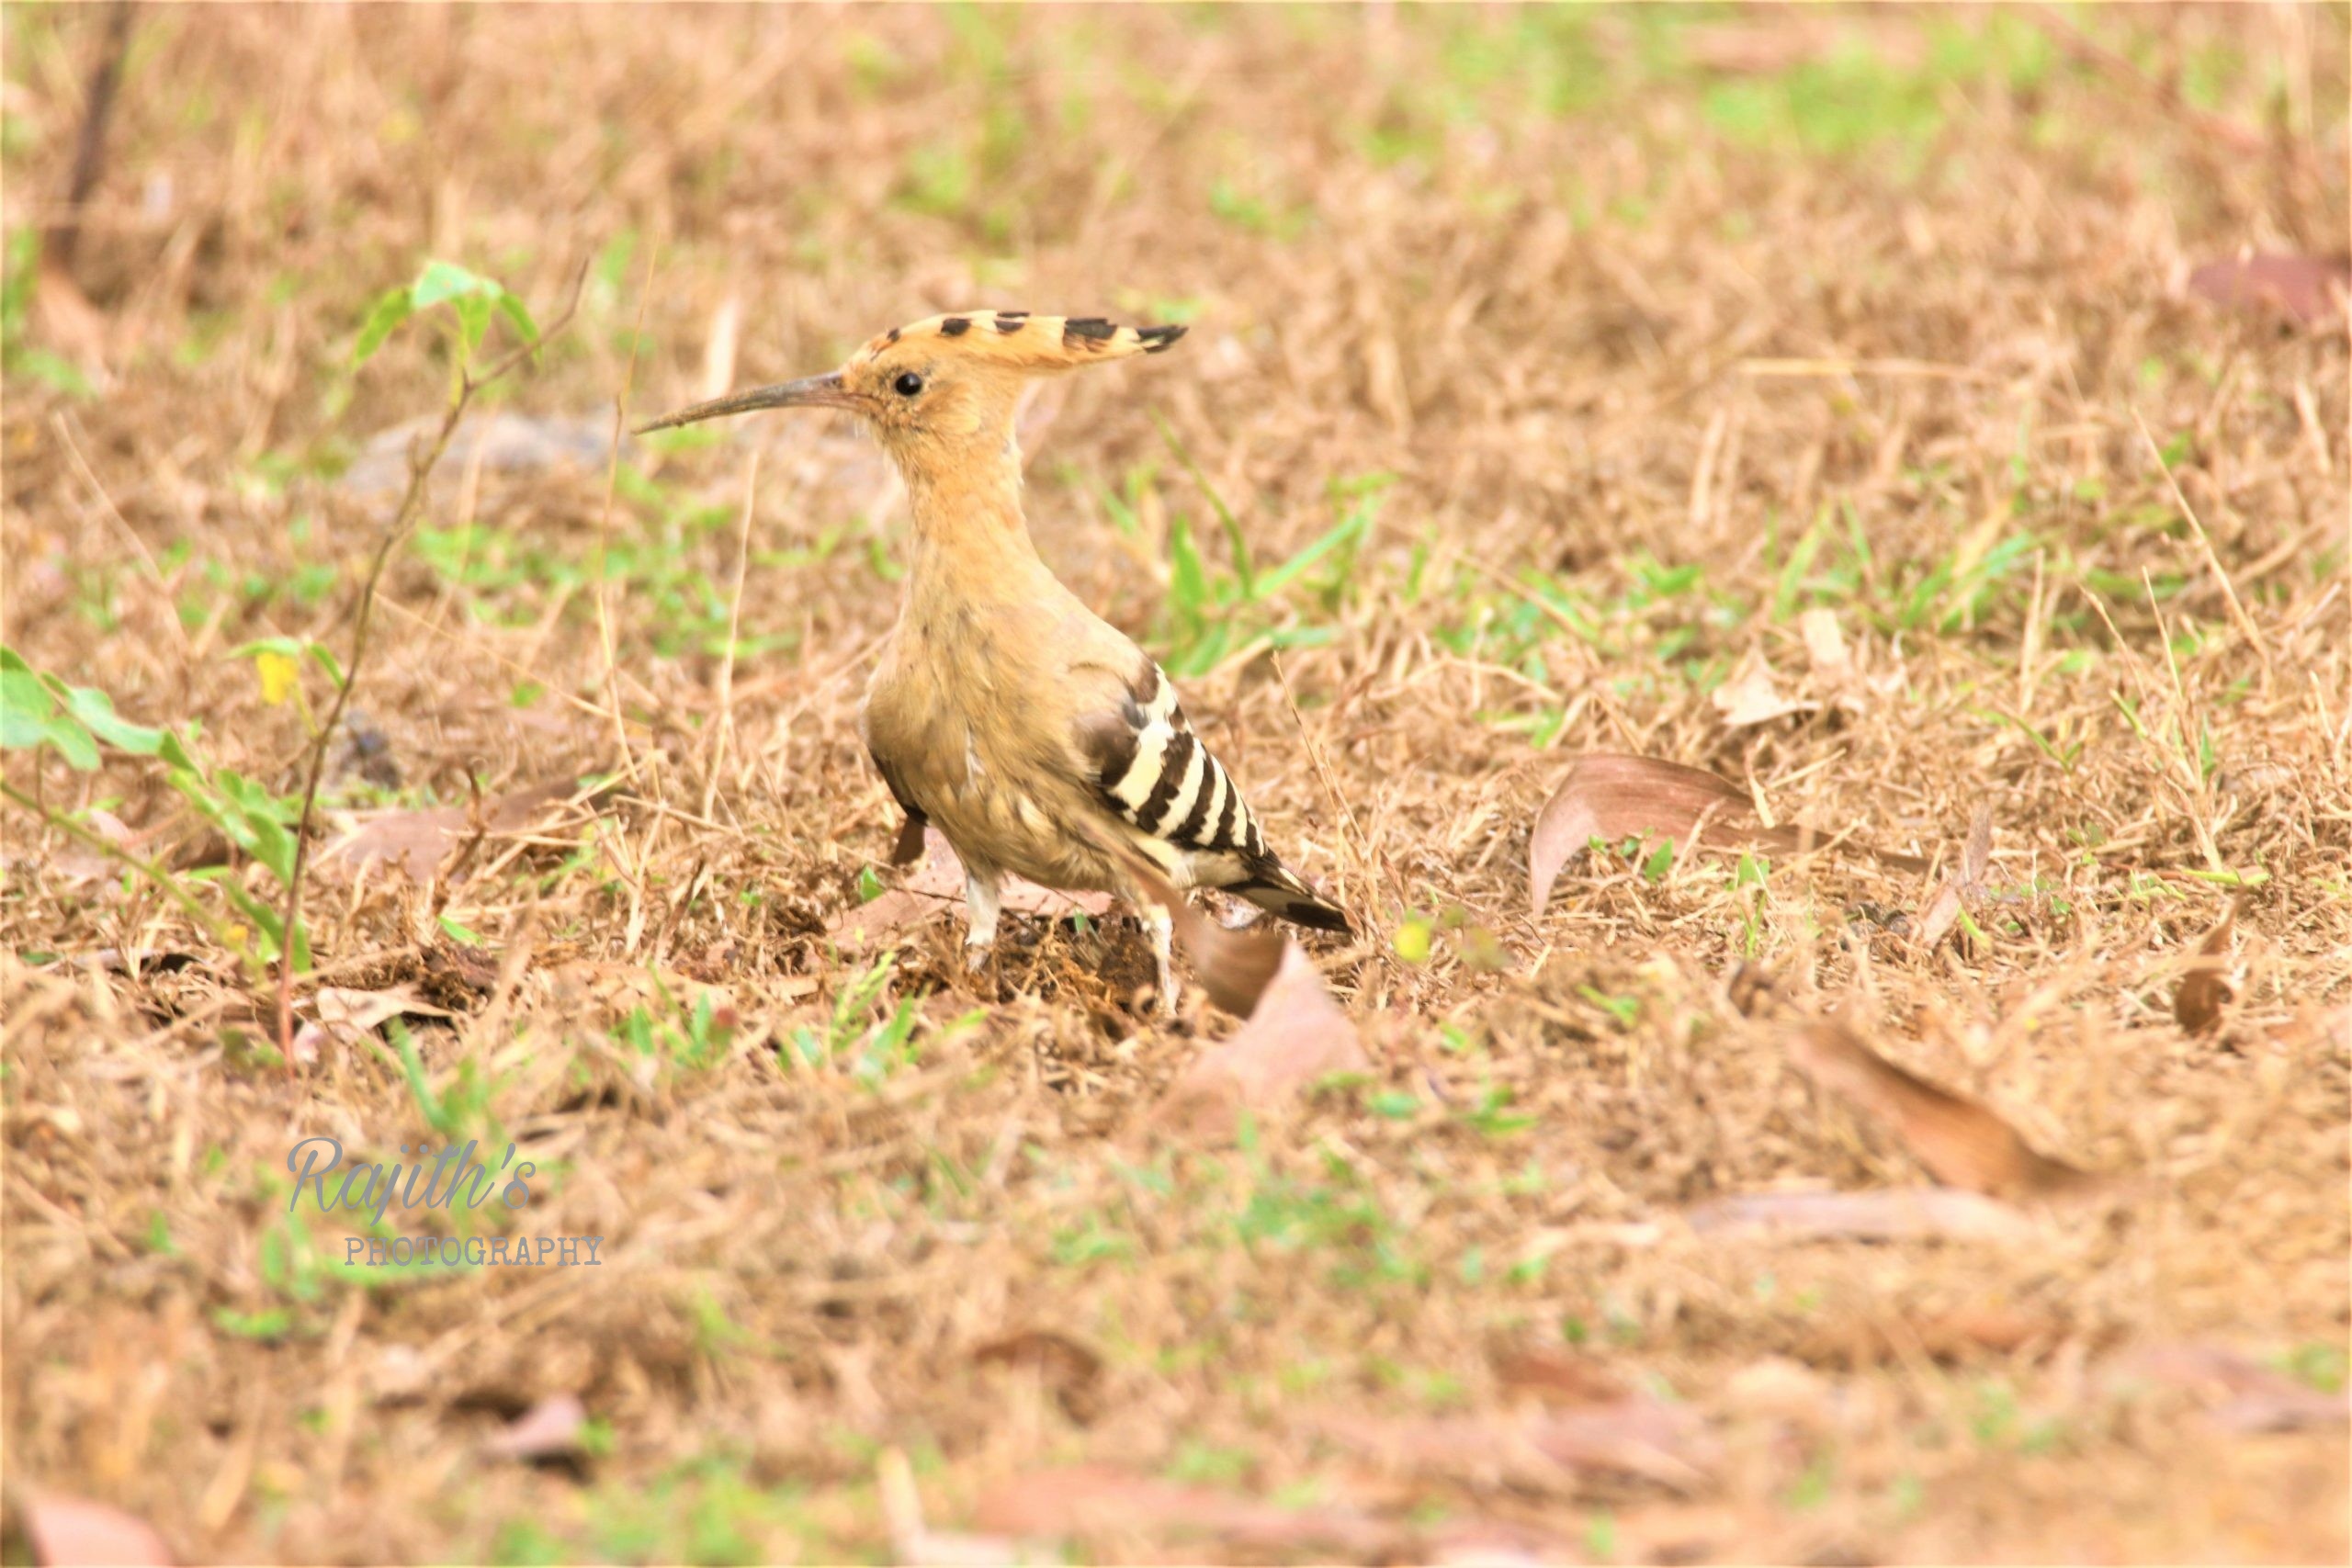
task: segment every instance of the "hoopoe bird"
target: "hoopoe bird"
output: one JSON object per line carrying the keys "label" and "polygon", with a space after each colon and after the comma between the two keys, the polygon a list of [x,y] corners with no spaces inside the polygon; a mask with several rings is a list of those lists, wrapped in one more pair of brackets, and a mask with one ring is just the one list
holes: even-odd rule
{"label": "hoopoe bird", "polygon": [[1227,770],[1196,737],[1164,671],[1129,638],[1095,615],[1046,568],[1034,547],[1022,508],[1022,460],[1014,432],[1015,404],[1027,379],[1167,350],[1184,333],[1183,326],[1128,327],[1092,318],[975,310],[934,316],[876,336],[836,371],[703,402],[645,424],[641,433],[770,408],[840,409],[856,414],[893,458],[910,496],[915,536],[901,610],[869,685],[859,728],[869,754],[906,818],[902,848],[935,824],[956,852],[967,874],[968,967],[984,964],[997,935],[1001,880],[1010,872],[1059,891],[1109,891],[1136,907],[1151,940],[1163,1008],[1176,1004],[1168,912],[1145,895],[1131,867],[1139,853],[1175,888],[1218,887],[1303,926],[1348,933],[1347,915],[1283,864]]}

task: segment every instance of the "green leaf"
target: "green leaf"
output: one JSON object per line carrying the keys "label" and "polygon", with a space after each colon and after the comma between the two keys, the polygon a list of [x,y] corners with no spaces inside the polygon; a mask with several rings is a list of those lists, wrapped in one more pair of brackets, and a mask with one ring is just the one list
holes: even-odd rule
{"label": "green leaf", "polygon": [[11,707],[0,711],[0,750],[25,750],[38,747],[47,735],[47,720]]}
{"label": "green leaf", "polygon": [[469,358],[479,349],[489,324],[492,308],[491,298],[479,294],[459,297],[452,302],[458,319],[461,340]]}
{"label": "green leaf", "polygon": [[29,663],[14,649],[0,644],[0,671],[16,671],[31,673]]}
{"label": "green leaf", "polygon": [[415,308],[411,288],[402,286],[389,290],[379,298],[362,324],[354,344],[353,360],[355,365],[364,363],[374,355],[390,334],[412,315]]}
{"label": "green leaf", "polygon": [[486,295],[497,290],[498,285],[461,266],[445,261],[434,260],[427,262],[410,291],[414,309],[421,311],[446,301],[475,295]]}
{"label": "green leaf", "polygon": [[66,708],[93,736],[109,745],[138,755],[154,755],[160,750],[165,733],[164,729],[136,725],[117,716],[108,694],[93,688],[67,688]]}
{"label": "green leaf", "polygon": [[47,735],[49,720],[57,708],[56,699],[33,673],[18,660],[0,668],[0,748],[19,749],[38,747]]}
{"label": "green leaf", "polygon": [[1362,535],[1369,520],[1370,513],[1359,510],[1310,543],[1283,563],[1257,579],[1256,597],[1268,600],[1277,594],[1301,573],[1340,545]]}
{"label": "green leaf", "polygon": [[533,345],[535,352],[541,334],[533,318],[521,299],[510,291],[501,288],[496,299],[497,308],[519,334],[522,343]]}
{"label": "green leaf", "polygon": [[1228,539],[1235,571],[1244,601],[1259,598],[1251,556],[1245,535],[1234,514],[1170,427],[1155,412],[1151,418],[1167,446],[1206,496]]}
{"label": "green leaf", "polygon": [[339,688],[345,683],[345,678],[342,668],[335,655],[323,644],[312,642],[308,645],[308,652],[322,667]]}
{"label": "green leaf", "polygon": [[43,725],[45,738],[75,771],[89,772],[97,766],[99,759],[96,745],[87,731],[69,716],[61,714],[51,717]]}
{"label": "green leaf", "polygon": [[1171,560],[1171,599],[1178,613],[1197,620],[1209,602],[1206,573],[1188,525],[1180,517],[1170,524],[1170,546]]}

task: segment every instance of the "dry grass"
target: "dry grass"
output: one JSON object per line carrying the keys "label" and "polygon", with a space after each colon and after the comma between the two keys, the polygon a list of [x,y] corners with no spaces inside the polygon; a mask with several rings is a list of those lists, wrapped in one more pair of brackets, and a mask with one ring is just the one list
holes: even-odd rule
{"label": "dry grass", "polygon": [[[2344,340],[2180,301],[2179,270],[2235,249],[2335,249],[2346,230],[2343,10],[2092,11],[2083,23],[2196,106],[2052,48],[2038,13],[430,9],[143,10],[75,273],[103,321],[99,396],[21,350],[90,348],[54,310],[8,321],[5,612],[10,646],[279,792],[298,790],[304,721],[230,650],[276,634],[347,646],[349,613],[390,501],[344,472],[372,433],[437,411],[447,360],[421,328],[354,373],[350,339],[372,299],[439,254],[503,279],[547,316],[588,260],[579,320],[494,405],[577,424],[585,463],[506,462],[463,442],[396,565],[356,703],[401,770],[397,789],[331,773],[333,815],[617,771],[617,795],[524,843],[492,838],[437,887],[320,874],[310,918],[332,984],[418,986],[419,1086],[374,1034],[287,1074],[266,1060],[273,1008],[168,905],[11,807],[0,950],[6,1021],[6,1429],[14,1533],[38,1488],[119,1503],[195,1560],[843,1558],[948,1550],[914,1529],[1043,1534],[1088,1557],[1439,1556],[1480,1542],[1548,1558],[2341,1560],[2346,1551],[2344,1430],[2235,1431],[2144,1360],[2148,1347],[2211,1341],[2338,1389],[2346,1332],[2346,997],[2352,994]],[[904,507],[873,451],[823,419],[750,421],[707,443],[628,452],[609,503],[601,433],[705,389],[815,371],[883,325],[975,302],[1193,321],[1181,353],[1059,388],[1029,413],[1040,546],[1081,593],[1190,673],[1186,702],[1295,861],[1361,911],[1372,935],[1317,953],[1374,1064],[1238,1151],[1154,1144],[1148,1109],[1224,1019],[1139,1017],[1135,931],[1023,925],[996,975],[965,978],[949,921],[909,931],[877,987],[827,940],[896,826],[854,733],[866,659],[891,618]],[[1683,1213],[1725,1194],[1917,1183],[1903,1150],[1791,1069],[1787,1020],[1838,1007],[1891,1056],[2005,1111],[2036,1147],[2120,1180],[1998,1239],[1805,1243],[1695,1235]],[[1569,753],[1668,756],[1753,782],[1771,811],[1952,862],[1978,805],[1996,829],[1978,935],[1930,953],[1896,929],[1939,882],[1816,856],[1736,888],[1732,860],[1587,863],[1526,914],[1527,828]],[[602,1268],[342,1277],[336,1224],[287,1221],[287,1149],[309,1133],[385,1154],[419,1136],[518,1140],[544,1173],[516,1229],[605,1237]],[[98,16],[12,6],[5,111],[9,231],[55,218]],[[1212,486],[1262,566],[1329,530],[1370,475],[1392,475],[1353,559],[1265,604],[1170,608],[1173,528],[1227,570]],[[1530,1402],[1589,1412],[1592,1380],[1670,1401],[1677,1462],[1545,1464],[1522,1451]],[[98,805],[185,865],[209,858],[154,764],[119,756],[90,775],[11,752],[7,782],[67,811]],[[2185,1035],[2170,996],[2235,882],[2248,883],[2220,1032]],[[582,1456],[538,1469],[485,1454],[503,1420],[567,1392],[593,1416]],[[1710,692],[1758,657],[1813,710],[1730,728]],[[1816,671],[1800,628],[1809,608],[1835,617],[1856,668]],[[1743,1010],[1742,964],[1775,976],[1779,1007]]]}

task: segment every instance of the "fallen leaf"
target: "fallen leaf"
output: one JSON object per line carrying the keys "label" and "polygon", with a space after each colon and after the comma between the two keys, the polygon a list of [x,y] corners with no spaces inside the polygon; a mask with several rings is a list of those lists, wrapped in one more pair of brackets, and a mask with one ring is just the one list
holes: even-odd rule
{"label": "fallen leaf", "polygon": [[1739,672],[1716,689],[1710,699],[1728,728],[1742,728],[1764,723],[1796,713],[1816,711],[1821,704],[1790,698],[1778,689],[1770,667],[1760,655],[1752,655]]}
{"label": "fallen leaf", "polygon": [[67,1565],[122,1564],[139,1568],[166,1568],[175,1559],[158,1533],[145,1522],[111,1506],[65,1495],[35,1492],[26,1495],[23,1505],[24,1526],[36,1562],[63,1568]]}
{"label": "fallen leaf", "polygon": [[[1939,1362],[1964,1361],[1986,1353],[2008,1356],[2035,1344],[2053,1345],[2068,1333],[2068,1323],[2050,1313],[1989,1304],[1913,1316],[1897,1314],[1889,1319],[1873,1312],[1813,1326],[1800,1337],[1792,1353],[1804,1361],[1842,1365],[1854,1370],[1924,1355]],[[1976,1198],[1951,1189],[1931,1190],[1955,1197]]]}
{"label": "fallen leaf", "polygon": [[1964,887],[1972,893],[1981,889],[1989,870],[1992,841],[1991,807],[1980,804],[1973,813],[1969,831],[1963,846],[1960,874]]}
{"label": "fallen leaf", "polygon": [[[471,807],[456,806],[427,809],[400,809],[372,814],[316,857],[319,867],[348,876],[376,863],[401,871],[420,886],[431,885],[451,854],[471,837],[475,829]],[[567,778],[513,790],[483,804],[480,825],[485,835],[510,836],[532,828],[560,807],[569,806],[582,791],[581,780]],[[601,793],[585,803],[592,807],[605,796]]]}
{"label": "fallen leaf", "polygon": [[[1294,942],[1275,936],[1281,953],[1279,966],[1240,1029],[1228,1040],[1200,1054],[1176,1079],[1154,1112],[1155,1122],[1196,1138],[1231,1137],[1244,1111],[1261,1120],[1283,1111],[1307,1085],[1329,1073],[1365,1070],[1370,1065],[1348,1017],[1332,999],[1313,963]],[[1267,936],[1219,931],[1194,914],[1197,922],[1223,942],[1266,942]]]}
{"label": "fallen leaf", "polygon": [[2097,1178],[2034,1151],[2008,1123],[1979,1102],[1939,1087],[1881,1057],[1847,1022],[1830,1018],[1804,1024],[1792,1031],[1787,1043],[1792,1060],[1810,1078],[1891,1124],[1903,1144],[1939,1183],[1998,1196],[2047,1196],[2097,1186]]}
{"label": "fallen leaf", "polygon": [[1548,1405],[1585,1405],[1607,1404],[1623,1399],[1632,1392],[1623,1381],[1594,1358],[1543,1346],[1518,1346],[1496,1349],[1489,1358],[1498,1385],[1506,1393]]}
{"label": "fallen leaf", "polygon": [[2272,310],[2307,327],[2343,315],[2347,293],[2352,293],[2352,256],[2272,255],[2253,255],[2199,265],[2188,276],[2187,289],[2194,297],[2228,308]]}
{"label": "fallen leaf", "polygon": [[450,1010],[424,1000],[410,984],[375,990],[322,985],[311,994],[309,1010],[316,1021],[349,1041],[389,1020],[401,1015],[449,1018]]}
{"label": "fallen leaf", "polygon": [[[828,925],[829,935],[847,952],[876,945],[894,933],[930,922],[964,905],[967,874],[952,845],[936,828],[921,828],[922,863],[895,888],[840,914]],[[1108,913],[1114,899],[1101,892],[1062,893],[1016,876],[1007,876],[1001,891],[1001,908],[1003,912],[1060,920],[1080,913],[1098,919]],[[919,831],[910,818],[892,852],[892,863],[901,865]]]}
{"label": "fallen leaf", "polygon": [[2191,1035],[2210,1034],[2219,1028],[2224,1009],[2234,998],[2234,992],[2226,976],[2230,940],[2241,902],[2234,900],[2213,929],[2205,936],[2174,995],[2174,1014],[2181,1028]]}
{"label": "fallen leaf", "polygon": [[1800,628],[1814,674],[1831,682],[1841,682],[1852,673],[1852,661],[1835,612],[1823,606],[1806,610],[1800,617]]}
{"label": "fallen leaf", "polygon": [[1989,866],[1992,837],[1990,805],[1979,805],[1973,814],[1959,865],[1939,890],[1921,918],[1919,941],[1923,952],[1932,953],[1953,928],[1969,901],[1981,890]]}
{"label": "fallen leaf", "polygon": [[1928,1239],[2014,1241],[2033,1232],[2030,1217],[2006,1202],[1949,1187],[1847,1191],[1779,1191],[1729,1196],[1708,1201],[1687,1210],[1684,1217],[1695,1233],[1728,1238],[1750,1234],[1768,1239],[1897,1241]]}
{"label": "fallen leaf", "polygon": [[979,1498],[974,1523],[990,1534],[1021,1538],[1101,1537],[1172,1534],[1208,1538],[1257,1551],[1316,1552],[1355,1558],[1381,1556],[1398,1543],[1398,1531],[1353,1507],[1327,1504],[1291,1508],[1209,1487],[1142,1475],[1106,1465],[1086,1464],[1022,1474]]}
{"label": "fallen leaf", "polygon": [[1252,1016],[1277,975],[1298,950],[1286,935],[1270,927],[1227,927],[1203,915],[1138,853],[1129,852],[1123,856],[1127,870],[1147,897],[1168,911],[1174,944],[1185,953],[1215,1005],[1245,1019]]}
{"label": "fallen leaf", "polygon": [[2207,1343],[2187,1342],[2150,1346],[2119,1359],[2114,1367],[2118,1374],[2188,1389],[2206,1404],[2205,1419],[2228,1430],[2243,1432],[2279,1432],[2339,1427],[2352,1421],[2352,1395],[2342,1390],[2330,1394],[2302,1384],[2233,1348]]}
{"label": "fallen leaf", "polygon": [[1322,1434],[1385,1467],[1407,1473],[1442,1475],[1475,1484],[1500,1484],[1572,1492],[1588,1474],[1644,1480],[1683,1492],[1702,1485],[1720,1458],[1717,1445],[1696,1411],[1642,1394],[1566,1410],[1525,1409],[1512,1414],[1402,1417],[1323,1416],[1314,1423]]}
{"label": "fallen leaf", "polygon": [[581,1438],[587,1417],[583,1404],[576,1395],[567,1393],[545,1397],[505,1428],[484,1441],[484,1450],[491,1457],[528,1461],[568,1457],[581,1452]]}
{"label": "fallen leaf", "polygon": [[[1542,912],[1562,868],[1595,837],[1611,842],[1630,837],[1665,836],[1679,840],[1695,833],[1704,845],[1757,847],[1776,853],[1801,853],[1826,843],[1825,838],[1798,824],[1766,827],[1758,820],[1748,792],[1710,772],[1657,759],[1600,753],[1577,757],[1537,817],[1529,845],[1532,908]],[[1849,842],[1848,846],[1904,870],[1923,868],[1917,857],[1886,852]]]}
{"label": "fallen leaf", "polygon": [[381,990],[321,986],[311,994],[305,1010],[308,1014],[293,1041],[293,1055],[299,1064],[314,1063],[327,1043],[354,1044],[390,1019],[401,1016],[450,1017],[450,1010],[424,1000],[412,986],[405,985]]}

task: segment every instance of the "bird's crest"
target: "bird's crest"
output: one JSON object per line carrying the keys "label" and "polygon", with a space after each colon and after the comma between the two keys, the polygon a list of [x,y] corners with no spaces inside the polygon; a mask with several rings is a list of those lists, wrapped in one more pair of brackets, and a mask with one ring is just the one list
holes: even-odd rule
{"label": "bird's crest", "polygon": [[903,343],[935,341],[956,356],[1034,373],[1064,370],[1168,349],[1187,329],[1181,325],[1127,327],[1101,318],[1046,316],[1014,310],[974,310],[936,315],[882,333],[868,343],[859,357],[870,361]]}

